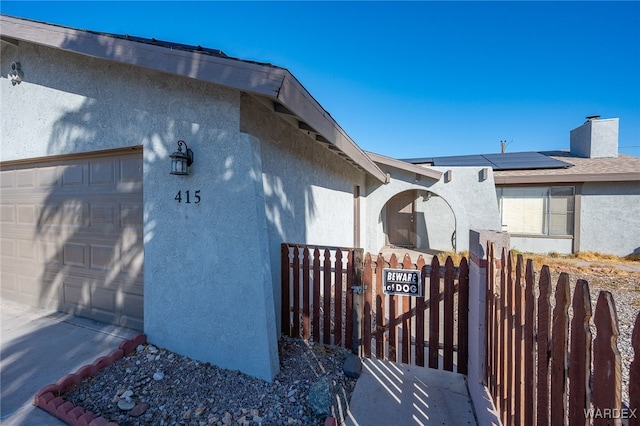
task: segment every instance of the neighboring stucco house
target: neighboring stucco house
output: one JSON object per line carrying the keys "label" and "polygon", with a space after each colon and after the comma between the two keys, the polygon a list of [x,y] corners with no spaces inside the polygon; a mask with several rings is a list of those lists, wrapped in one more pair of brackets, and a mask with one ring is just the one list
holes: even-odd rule
{"label": "neighboring stucco house", "polygon": [[[417,166],[362,151],[289,71],[272,65],[236,59],[212,49],[74,29],[0,15],[0,180],[1,296],[5,298],[144,330],[153,343],[199,360],[271,380],[279,371],[277,347],[280,323],[280,243],[355,246],[374,252],[406,234],[418,247],[467,249],[469,228],[500,229],[493,176],[480,167],[436,168]],[[387,211],[404,209],[396,198],[409,194],[422,216],[420,224],[387,223]],[[171,162],[182,140],[194,155],[187,175],[170,174]],[[478,211],[475,204],[488,205],[489,216]]]}
{"label": "neighboring stucco house", "polygon": [[433,167],[469,165],[482,166],[493,169],[502,229],[510,234],[511,246],[521,251],[542,253],[555,252],[564,254],[591,251],[623,256],[634,253],[640,253],[640,158],[618,154],[618,119],[601,119],[593,115],[583,124],[570,132],[570,151],[513,153],[450,157],[409,159],[405,162]]}

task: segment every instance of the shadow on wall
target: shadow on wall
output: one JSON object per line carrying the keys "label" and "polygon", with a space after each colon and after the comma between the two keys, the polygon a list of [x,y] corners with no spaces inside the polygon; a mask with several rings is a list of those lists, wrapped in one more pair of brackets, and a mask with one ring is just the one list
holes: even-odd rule
{"label": "shadow on wall", "polygon": [[[223,137],[229,125],[210,115],[207,123],[193,122],[216,103],[228,101],[215,98],[220,89],[202,90],[203,85],[188,78],[168,78],[162,75],[133,68],[129,65],[114,63],[35,46],[34,50],[45,54],[37,68],[40,72],[30,74],[30,82],[69,95],[64,104],[66,112],[57,119],[48,142],[48,154],[53,155],[100,151],[108,147],[136,147],[138,154],[125,155],[129,164],[123,164],[122,158],[99,157],[97,161],[72,158],[63,165],[57,165],[37,221],[36,238],[54,243],[43,247],[45,262],[39,301],[56,300],[58,308],[64,311],[142,329],[142,306],[129,306],[136,297],[142,299],[144,243],[152,240],[160,225],[143,217],[153,217],[153,203],[142,204],[143,172],[158,160],[165,161],[178,140],[186,137],[211,143]],[[272,167],[265,183],[264,205],[270,236],[272,266],[279,263],[279,241],[307,242],[306,221],[317,214],[316,202],[308,179],[286,178],[287,170]],[[202,173],[212,173],[211,182],[224,184],[233,172],[233,152],[217,164],[197,165]],[[202,63],[192,58],[178,58],[169,70],[197,77]],[[286,135],[270,134],[267,140],[289,137],[288,131],[298,140],[305,137],[288,123],[278,120]],[[106,40],[99,55],[115,58],[113,42]],[[83,50],[81,40],[69,38],[62,47]],[[93,176],[110,174],[113,178],[110,191],[106,181],[93,182]],[[263,176],[248,169],[251,178],[263,185]],[[75,66],[72,73],[59,73],[62,64]],[[111,309],[123,316],[119,319],[109,315]],[[246,209],[254,200],[248,201],[237,209]],[[235,93],[224,92],[233,102]],[[299,170],[301,166],[291,161],[290,166]],[[127,169],[137,162],[138,170]],[[277,307],[280,296],[274,292]],[[189,102],[185,101],[185,93],[190,95]],[[138,59],[127,57],[135,64]],[[272,273],[278,277],[278,269]]]}
{"label": "shadow on wall", "polygon": [[[62,94],[65,112],[54,123],[46,151],[51,155],[93,152],[90,157],[65,157],[53,164],[45,164],[39,171],[49,173],[48,183],[36,225],[36,239],[40,241],[44,264],[38,296],[41,305],[55,305],[59,310],[139,329],[143,329],[143,267],[144,243],[152,239],[156,229],[150,224],[143,230],[143,214],[149,214],[153,204],[143,205],[143,171],[157,160],[166,159],[175,142],[186,134],[193,139],[198,139],[199,127],[193,123],[190,112],[174,101],[170,91],[193,90],[186,79],[170,86],[167,78],[136,70],[128,66],[35,46],[34,71],[30,76],[31,83],[52,88]],[[69,38],[61,47],[83,50],[81,39]],[[114,56],[115,50],[111,41],[106,41],[98,55]],[[95,153],[106,148],[130,147],[129,151]],[[188,68],[189,64],[182,60],[174,63],[175,71]],[[139,86],[144,88],[150,96],[140,96]],[[71,66],[73,72],[58,72]],[[52,105],[60,104],[57,98]]]}

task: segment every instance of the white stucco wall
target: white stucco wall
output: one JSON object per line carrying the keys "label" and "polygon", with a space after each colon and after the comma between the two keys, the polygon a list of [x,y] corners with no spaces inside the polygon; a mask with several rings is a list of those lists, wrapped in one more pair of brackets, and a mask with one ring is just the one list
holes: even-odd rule
{"label": "white stucco wall", "polygon": [[[463,251],[468,250],[469,241],[468,237],[470,229],[500,230],[501,228],[493,175],[490,169],[487,179],[482,179],[482,168],[476,167],[441,168],[433,167],[433,169],[444,172],[452,170],[450,182],[445,182],[444,175],[437,181],[426,177],[421,177],[416,181],[416,174],[384,165],[380,165],[381,169],[391,175],[391,183],[385,184],[369,181],[366,205],[367,210],[365,230],[366,238],[364,244],[365,250],[375,253],[385,244],[383,224],[384,212],[384,207],[388,200],[398,193],[408,190],[429,191],[442,199],[437,201],[443,215],[449,210],[444,208],[444,203],[449,206],[455,216],[456,246],[456,251]],[[447,229],[446,235],[438,235],[438,241],[444,245],[450,234]],[[450,217],[445,217],[446,226],[450,226]],[[436,233],[438,227],[432,226]]]}
{"label": "white stucco wall", "polygon": [[287,122],[273,113],[269,108],[249,95],[243,95],[241,103],[241,130],[261,141],[262,182],[268,234],[271,274],[278,327],[280,329],[281,280],[280,275],[280,246],[281,242],[307,244],[350,247],[354,246],[354,222],[353,193],[355,184],[364,188],[366,180],[365,175],[347,162],[307,136]]}
{"label": "white stucco wall", "polygon": [[[145,332],[152,343],[194,358],[270,380],[278,371],[276,322],[271,281],[271,260],[268,255],[268,238],[259,141],[239,131],[241,93],[187,79],[169,76],[20,42],[20,47],[2,46],[1,102],[2,161],[103,150],[142,145],[144,154],[144,222]],[[189,176],[169,176],[169,154],[176,150],[179,138],[185,140],[196,156]],[[21,62],[25,80],[15,87],[5,78],[11,61]],[[190,191],[191,203],[178,203],[174,198],[179,191]],[[195,204],[195,191],[199,191],[201,203]]]}
{"label": "white stucco wall", "polygon": [[640,253],[640,182],[613,182],[611,183],[586,183],[582,186],[580,228],[579,251],[592,251],[622,256],[634,253]]}

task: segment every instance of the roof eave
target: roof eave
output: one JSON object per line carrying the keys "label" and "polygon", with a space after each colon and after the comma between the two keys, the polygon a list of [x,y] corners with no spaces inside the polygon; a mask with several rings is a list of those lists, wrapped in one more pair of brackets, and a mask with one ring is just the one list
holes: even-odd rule
{"label": "roof eave", "polygon": [[514,176],[494,174],[495,185],[521,184],[552,183],[594,182],[625,182],[640,181],[640,172],[636,173],[613,173],[591,174],[575,174],[553,175],[530,175]]}
{"label": "roof eave", "polygon": [[414,173],[435,180],[439,180],[443,174],[442,172],[429,168],[405,162],[405,161],[395,159],[371,152],[367,152],[367,154],[374,162]]}
{"label": "roof eave", "polygon": [[0,15],[0,34],[4,40],[28,42],[101,59],[137,66],[161,72],[195,79],[266,97],[283,105],[317,133],[316,140],[326,143],[347,158],[358,168],[370,174],[383,183],[387,181],[387,176],[355,143],[288,70],[281,68],[243,61],[237,59],[220,57],[133,41],[85,31]]}

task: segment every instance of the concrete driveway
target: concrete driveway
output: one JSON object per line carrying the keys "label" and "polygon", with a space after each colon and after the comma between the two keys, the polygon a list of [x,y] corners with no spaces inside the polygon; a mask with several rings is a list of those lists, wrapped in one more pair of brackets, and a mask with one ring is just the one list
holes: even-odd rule
{"label": "concrete driveway", "polygon": [[75,372],[82,366],[93,363],[98,357],[105,355],[117,348],[121,342],[136,335],[139,331],[115,326],[50,310],[35,308],[2,299],[0,303],[1,318],[0,335],[0,422],[3,426],[28,425],[64,425],[51,415],[32,405],[36,392],[44,386],[55,382],[66,374]]}

